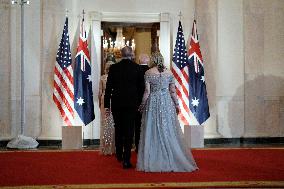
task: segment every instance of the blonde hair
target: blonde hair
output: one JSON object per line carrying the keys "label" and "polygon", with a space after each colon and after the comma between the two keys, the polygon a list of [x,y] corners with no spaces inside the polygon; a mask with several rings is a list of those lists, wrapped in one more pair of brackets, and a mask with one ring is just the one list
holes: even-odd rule
{"label": "blonde hair", "polygon": [[110,66],[115,63],[111,61],[108,61],[105,63],[104,74],[108,74]]}
{"label": "blonde hair", "polygon": [[153,53],[152,53],[150,61],[150,67],[158,66],[157,67],[159,72],[163,72],[165,68],[164,63],[164,59],[161,53],[159,52],[155,52]]}

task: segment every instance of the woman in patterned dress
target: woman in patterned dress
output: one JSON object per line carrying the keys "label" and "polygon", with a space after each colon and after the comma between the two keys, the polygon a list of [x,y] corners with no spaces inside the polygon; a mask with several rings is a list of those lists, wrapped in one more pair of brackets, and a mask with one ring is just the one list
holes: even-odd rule
{"label": "woman in patterned dress", "polygon": [[114,126],[113,118],[111,113],[108,115],[105,114],[104,103],[104,97],[106,85],[107,78],[108,76],[108,72],[110,67],[113,63],[112,61],[108,61],[105,66],[105,68],[104,75],[102,75],[100,80],[99,95],[99,99],[101,115],[101,119],[100,136],[100,153],[104,155],[111,155],[115,153]]}
{"label": "woman in patterned dress", "polygon": [[192,155],[190,148],[186,147],[183,138],[183,134],[181,130],[177,115],[179,111],[179,106],[175,90],[174,78],[172,74],[164,65],[164,60],[161,54],[158,52],[152,55],[151,60],[152,68],[145,72],[145,90],[141,104],[139,109],[143,112],[142,117],[141,132],[138,152],[137,165],[136,167],[138,171],[153,172],[190,172],[198,169],[198,168]]}

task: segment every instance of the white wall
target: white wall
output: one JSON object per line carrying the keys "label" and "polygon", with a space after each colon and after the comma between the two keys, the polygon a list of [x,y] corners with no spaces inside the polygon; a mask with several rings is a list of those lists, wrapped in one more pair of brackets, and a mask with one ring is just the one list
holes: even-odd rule
{"label": "white wall", "polygon": [[0,4],[0,35],[0,42],[1,46],[0,55],[1,59],[0,68],[0,89],[1,93],[0,98],[0,106],[2,107],[0,111],[0,126],[1,136],[4,138],[9,137],[11,132],[11,124],[10,126],[11,116],[10,114],[11,110],[11,106],[9,105],[13,104],[13,103],[10,97],[10,92],[11,86],[10,82],[11,74],[11,70],[10,61],[11,55],[10,46],[11,48],[10,42],[11,28],[9,22],[10,18],[10,11],[11,13],[9,2],[5,1]]}
{"label": "white wall", "polygon": [[33,0],[30,5],[25,5],[24,18],[25,18],[24,27],[24,37],[25,41],[24,46],[24,50],[25,88],[25,96],[26,122],[24,132],[25,135],[30,136],[39,136],[41,132],[41,121],[42,113],[41,100],[41,94],[42,78],[42,74],[41,70],[42,66],[41,59],[41,44],[42,40],[41,15],[41,5],[40,0]]}
{"label": "white wall", "polygon": [[[78,27],[79,15],[83,9],[87,12],[86,21],[90,27],[92,23],[90,17],[88,17],[88,13],[93,12],[119,12],[142,13],[155,13],[159,14],[163,12],[170,13],[170,28],[176,32],[179,11],[183,11],[184,28],[186,28],[186,37],[188,36],[189,26],[191,24],[194,4],[194,0],[188,1],[180,1],[176,2],[168,1],[147,1],[120,1],[118,6],[112,1],[105,1],[101,0],[91,1],[77,1],[75,0],[57,1],[46,0],[42,2],[42,37],[43,35],[42,44],[42,72],[43,76],[42,85],[42,132],[39,138],[44,139],[61,139],[61,128],[62,122],[59,113],[52,100],[52,90],[54,59],[58,46],[64,21],[65,9],[69,9],[69,27],[70,43],[72,44],[73,54],[74,56],[76,48],[78,35]],[[91,124],[84,128],[85,132],[84,134],[85,138],[99,138],[99,115],[97,99],[95,99],[95,110],[97,119]],[[171,37],[171,41],[175,40],[175,34]],[[96,49],[92,49],[91,53],[95,53]],[[100,73],[99,67],[97,67],[97,73]],[[94,41],[95,46],[99,41]],[[93,61],[92,64],[100,64]]]}
{"label": "white wall", "polygon": [[216,98],[218,121],[217,123],[218,127],[218,132],[225,137],[241,137],[244,133],[244,92],[243,88],[244,78],[244,58],[243,35],[244,37],[243,28],[243,1],[227,0],[219,0],[217,3],[217,9],[218,13],[217,16],[218,20],[217,27],[217,53],[216,76]]}
{"label": "white wall", "polygon": [[284,133],[284,60],[283,62],[284,54],[284,1],[280,0],[273,0],[269,1],[261,0],[252,0],[248,1],[244,1],[244,25],[245,69],[245,124],[245,137],[252,137],[256,136],[269,137],[267,136],[283,137]]}
{"label": "white wall", "polygon": [[[63,123],[59,113],[52,99],[55,58],[62,32],[65,19],[65,9],[69,9],[69,31],[72,53],[74,57],[77,44],[79,15],[84,8],[87,14],[91,12],[106,12],[169,13],[170,17],[170,48],[172,53],[177,30],[179,10],[183,13],[182,22],[186,41],[190,33],[195,7],[201,50],[204,60],[206,82],[211,116],[205,123],[205,138],[228,137],[235,137],[284,136],[284,90],[283,86],[284,74],[283,60],[284,44],[284,0],[206,0],[179,0],[175,1],[165,0],[154,1],[150,0],[121,0],[118,5],[115,1],[107,0],[32,0],[30,5],[25,8],[25,50],[26,114],[26,127],[25,132],[40,139],[61,139],[61,127]],[[0,53],[1,57],[0,72],[0,106],[0,140],[12,138],[18,133],[20,124],[20,22],[19,7],[10,5],[10,0],[1,0],[0,5],[1,42]],[[99,123],[97,119],[94,125],[90,125],[85,128],[85,138],[95,139],[99,138]],[[86,19],[88,27],[92,22],[87,15]],[[92,43],[91,52],[95,49]],[[100,115],[96,110],[96,117]],[[192,119],[192,125],[196,121]]]}

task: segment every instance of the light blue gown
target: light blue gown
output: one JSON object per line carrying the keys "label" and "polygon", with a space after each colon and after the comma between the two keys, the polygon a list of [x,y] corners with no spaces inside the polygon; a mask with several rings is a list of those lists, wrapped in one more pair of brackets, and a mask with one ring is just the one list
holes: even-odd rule
{"label": "light blue gown", "polygon": [[151,172],[190,172],[196,170],[198,168],[189,148],[186,147],[183,141],[183,136],[177,116],[176,111],[176,106],[178,106],[178,102],[176,97],[174,81],[173,75],[169,72],[163,72],[160,74],[148,72],[145,73],[145,90],[141,106],[139,107],[144,107],[143,110],[141,130],[136,170],[140,171]]}

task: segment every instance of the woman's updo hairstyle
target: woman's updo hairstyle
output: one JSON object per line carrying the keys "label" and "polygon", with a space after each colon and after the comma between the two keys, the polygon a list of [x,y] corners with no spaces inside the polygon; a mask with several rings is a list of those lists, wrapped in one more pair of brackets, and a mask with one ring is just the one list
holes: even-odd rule
{"label": "woman's updo hairstyle", "polygon": [[150,60],[152,66],[153,65],[157,66],[158,70],[160,73],[164,71],[165,68],[164,63],[164,59],[161,53],[159,52],[156,52],[152,53]]}

